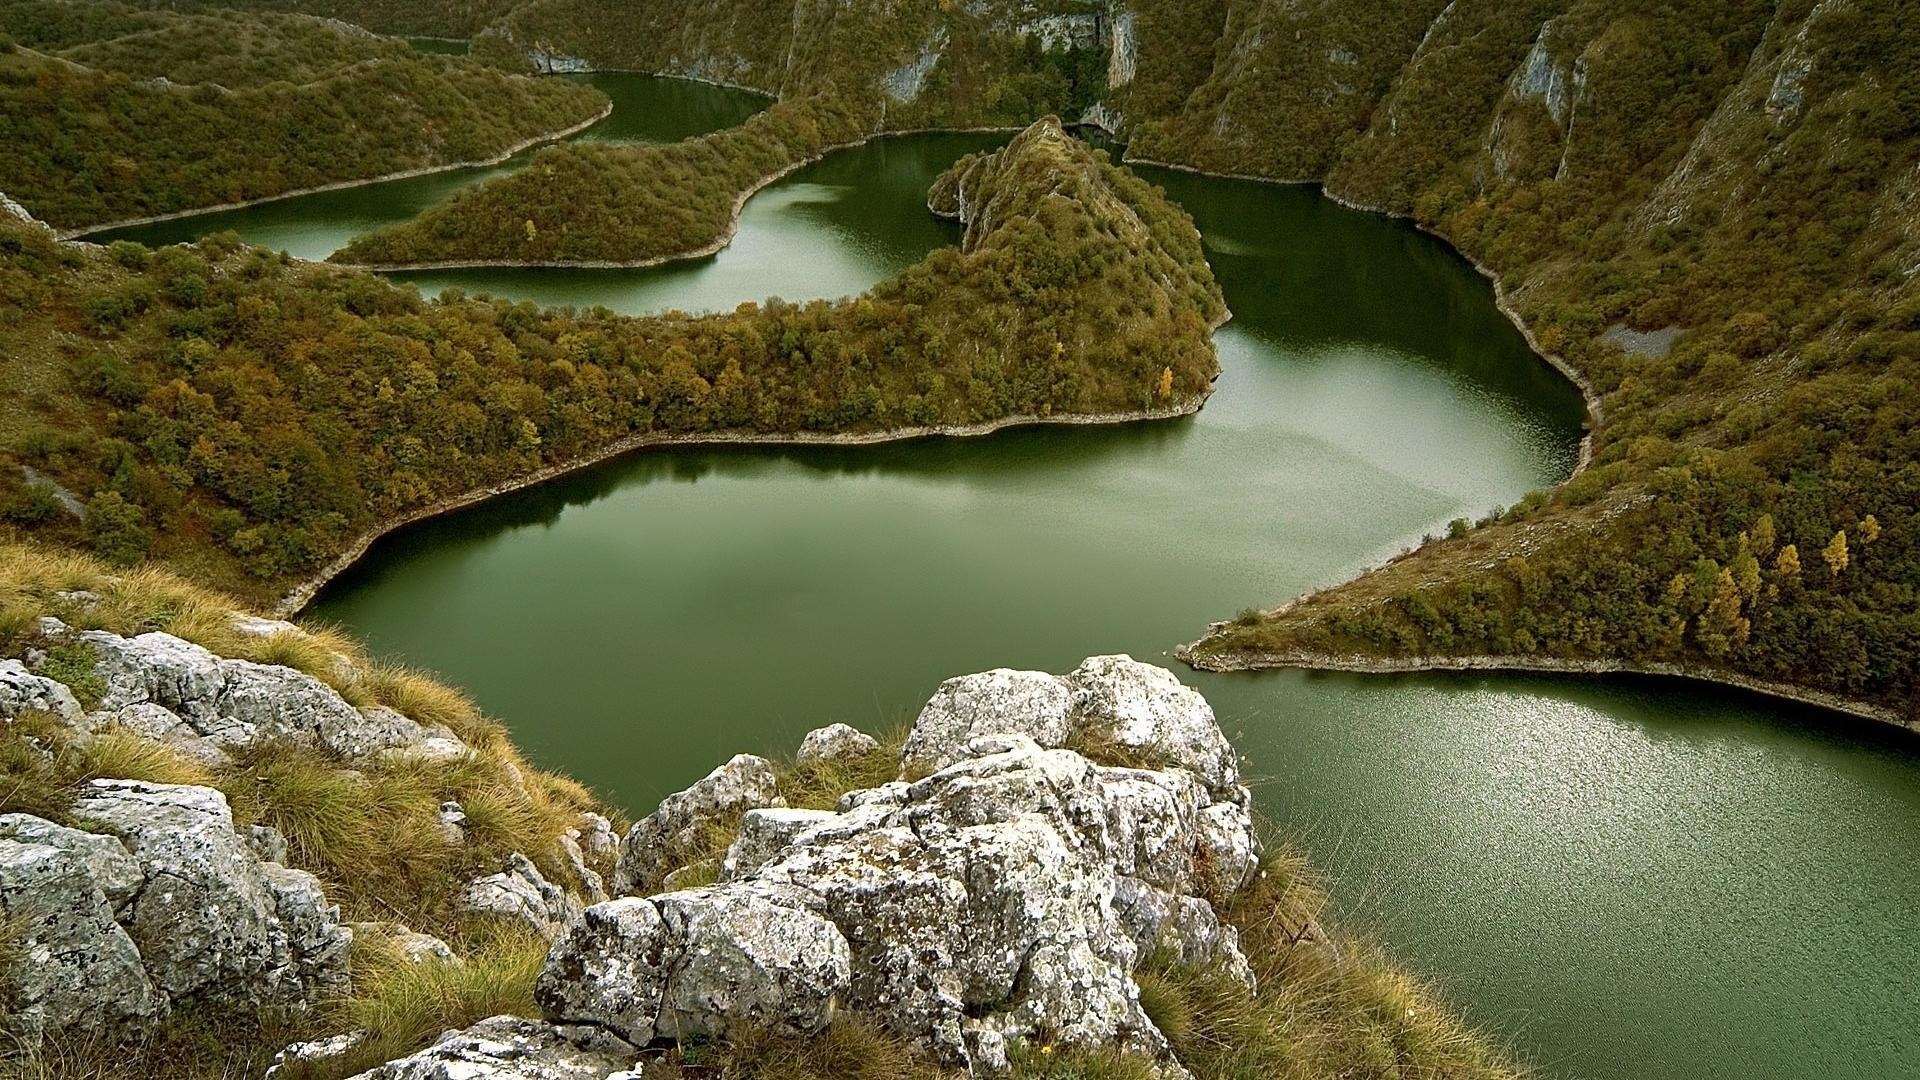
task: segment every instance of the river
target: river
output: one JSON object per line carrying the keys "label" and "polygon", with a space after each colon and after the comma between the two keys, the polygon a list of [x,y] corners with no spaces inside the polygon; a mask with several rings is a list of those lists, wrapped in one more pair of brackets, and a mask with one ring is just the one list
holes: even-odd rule
{"label": "river", "polygon": [[[1065,670],[1090,653],[1122,651],[1171,666],[1206,694],[1251,764],[1261,806],[1327,868],[1345,921],[1374,934],[1550,1078],[1877,1078],[1920,1074],[1920,1042],[1906,1008],[1920,958],[1920,741],[1889,728],[1719,689],[1642,679],[1190,673],[1165,656],[1211,621],[1353,575],[1461,516],[1473,517],[1564,478],[1576,456],[1581,404],[1494,308],[1489,286],[1444,245],[1402,224],[1339,208],[1313,191],[1144,170],[1196,216],[1235,317],[1217,336],[1224,371],[1215,397],[1193,419],[1112,429],[1040,429],[872,448],[646,451],[395,534],[325,592],[311,613],[469,689],[539,763],[581,778],[638,814],[736,751],[788,752],[808,728],[841,719],[872,730],[906,722],[943,677],[999,665]],[[955,234],[924,212],[925,186],[950,160],[993,136],[930,135],[878,140],[795,173],[750,201],[734,245],[712,258],[643,271],[485,271],[405,275],[428,294],[447,288],[630,311],[726,309],[743,300],[848,295],[908,265]],[[118,234],[160,243],[223,228],[312,258],[481,174],[466,172],[314,196]],[[619,107],[598,137],[663,138],[736,121],[757,99],[710,87],[600,74]]]}

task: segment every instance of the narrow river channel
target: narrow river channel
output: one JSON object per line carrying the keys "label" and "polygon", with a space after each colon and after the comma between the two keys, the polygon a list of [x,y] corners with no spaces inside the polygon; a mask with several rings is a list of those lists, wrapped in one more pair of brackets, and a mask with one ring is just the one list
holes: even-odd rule
{"label": "narrow river channel", "polygon": [[[312,613],[470,689],[540,763],[584,779],[637,813],[736,751],[788,752],[808,728],[840,719],[874,730],[906,721],[943,677],[998,665],[1064,670],[1091,653],[1122,651],[1171,666],[1206,694],[1260,778],[1260,804],[1329,870],[1346,920],[1375,934],[1549,1076],[1623,1080],[1920,1076],[1920,1041],[1906,1004],[1920,971],[1920,740],[1864,723],[1716,689],[1645,680],[1580,681],[1500,676],[1197,675],[1164,655],[1213,620],[1352,575],[1461,516],[1476,516],[1566,476],[1576,453],[1581,405],[1494,308],[1489,286],[1445,246],[1398,223],[1340,209],[1313,191],[1145,170],[1197,217],[1236,318],[1217,335],[1224,372],[1214,399],[1191,420],[1111,429],[1053,429],[859,449],[689,449],[638,454],[396,534],[323,594]],[[926,185],[954,158],[994,137],[933,135],[878,140],[800,171],[750,201],[736,243],[716,257],[647,271],[503,271],[411,275],[426,294],[447,288],[627,311],[726,309],[746,299],[831,297],[857,292],[955,237],[923,209]],[[223,229],[312,258],[483,173],[470,171],[293,200],[118,234],[161,243]],[[619,108],[597,137],[668,138],[737,121],[758,99],[710,87],[599,74]]]}

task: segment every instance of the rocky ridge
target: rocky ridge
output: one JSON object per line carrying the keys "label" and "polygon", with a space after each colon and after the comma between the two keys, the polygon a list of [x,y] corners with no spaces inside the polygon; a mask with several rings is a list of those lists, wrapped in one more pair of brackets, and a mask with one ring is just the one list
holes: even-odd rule
{"label": "rocky ridge", "polygon": [[[922,711],[909,737],[898,781],[844,793],[833,811],[780,806],[773,763],[747,754],[735,757],[634,825],[623,844],[615,898],[586,908],[550,952],[535,991],[546,1023],[500,1016],[446,1036],[434,1046],[366,1073],[365,1079],[606,1077],[644,1074],[646,1056],[665,1043],[722,1038],[741,1024],[813,1035],[846,1011],[862,1014],[950,1065],[984,1075],[1004,1073],[1014,1044],[1133,1050],[1159,1062],[1165,1075],[1185,1074],[1144,1009],[1132,972],[1150,958],[1172,955],[1250,986],[1254,979],[1233,927],[1220,920],[1211,902],[1247,886],[1259,872],[1259,848],[1235,758],[1204,699],[1163,670],[1114,655],[1090,659],[1065,677],[999,669],[947,681]],[[686,848],[685,831],[715,821],[736,829],[718,882],[659,892]],[[857,756],[876,748],[825,728],[806,744]]]}
{"label": "rocky ridge", "polygon": [[[47,1037],[107,1044],[139,1041],[182,1010],[275,1006],[301,1012],[349,988],[348,951],[357,930],[391,939],[408,958],[458,962],[446,943],[395,924],[348,924],[313,873],[289,866],[288,840],[269,825],[238,825],[226,795],[212,786],[109,778],[86,781],[58,821],[25,812],[0,813],[0,1031],[29,1053]],[[226,657],[162,631],[126,636],[42,617],[24,657],[0,659],[0,723],[10,736],[50,722],[68,746],[115,738],[158,747],[208,773],[234,769],[250,751],[283,744],[311,748],[349,767],[401,761],[448,765],[477,753],[446,727],[421,724],[386,706],[355,706],[321,679],[290,667]],[[614,842],[605,819],[591,815],[558,843],[576,878],[563,887],[545,879],[529,858],[516,853],[502,872],[469,883],[460,902],[466,912],[516,923],[553,938],[591,901],[606,898],[584,847],[609,856]],[[303,634],[290,624],[236,615],[235,630],[260,637]],[[54,759],[55,744],[27,733],[18,740],[27,752]],[[447,804],[448,844],[460,844],[458,804]],[[85,610],[99,598],[71,593],[66,601]]]}

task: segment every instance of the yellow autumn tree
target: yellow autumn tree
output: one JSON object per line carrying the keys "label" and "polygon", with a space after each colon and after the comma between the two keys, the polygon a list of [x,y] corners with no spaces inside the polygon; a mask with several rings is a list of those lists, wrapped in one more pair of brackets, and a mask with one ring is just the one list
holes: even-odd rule
{"label": "yellow autumn tree", "polygon": [[1875,542],[1881,534],[1881,527],[1874,514],[1868,514],[1859,523],[1859,530],[1862,542],[1868,544]]}
{"label": "yellow autumn tree", "polygon": [[1733,648],[1746,642],[1751,630],[1750,622],[1742,612],[1743,595],[1732,569],[1722,569],[1715,582],[1713,597],[1699,621],[1696,631],[1696,638],[1706,654],[1716,659],[1726,656]]}
{"label": "yellow autumn tree", "polygon": [[1775,523],[1770,514],[1762,514],[1751,529],[1751,549],[1756,557],[1764,558],[1773,552],[1777,540]]}
{"label": "yellow autumn tree", "polygon": [[524,229],[527,242],[533,242],[539,234],[536,225],[530,218],[524,221]]}
{"label": "yellow autumn tree", "polygon": [[1777,574],[1788,576],[1797,575],[1801,569],[1801,564],[1797,550],[1797,545],[1789,544],[1782,547],[1774,563],[1774,569]]}
{"label": "yellow autumn tree", "polygon": [[1163,370],[1158,380],[1156,391],[1158,397],[1163,400],[1169,399],[1173,391],[1173,373],[1171,367],[1167,365]]}
{"label": "yellow autumn tree", "polygon": [[1839,530],[1822,552],[1822,556],[1832,573],[1837,576],[1848,568],[1850,560],[1847,538],[1845,530]]}

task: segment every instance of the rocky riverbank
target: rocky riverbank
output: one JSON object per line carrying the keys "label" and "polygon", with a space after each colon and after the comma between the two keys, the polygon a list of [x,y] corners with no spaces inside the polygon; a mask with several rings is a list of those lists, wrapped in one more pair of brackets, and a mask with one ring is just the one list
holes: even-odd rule
{"label": "rocky riverbank", "polygon": [[[1169,1012],[1167,993],[1254,1010],[1309,990],[1288,980],[1369,978],[1370,993],[1419,996],[1418,990],[1326,934],[1297,863],[1262,842],[1237,758],[1204,699],[1163,670],[1121,656],[1093,657],[1065,676],[1002,669],[951,679],[937,689],[901,743],[889,747],[842,724],[811,732],[789,762],[739,754],[626,830],[580,809],[470,879],[465,859],[415,887],[452,905],[448,940],[369,913],[383,904],[418,916],[420,906],[397,890],[371,901],[341,862],[316,861],[310,817],[293,810],[276,755],[310,755],[337,783],[362,784],[381,774],[449,775],[501,757],[502,746],[474,726],[437,723],[421,692],[375,701],[288,664],[224,655],[169,632],[82,628],[118,622],[128,583],[100,578],[93,589],[54,592],[15,656],[0,661],[0,760],[14,777],[0,806],[0,918],[14,947],[0,951],[0,996],[14,1056],[161,1045],[178,1026],[271,1009],[281,1026],[235,1028],[302,1036],[279,1053],[273,1076],[507,1080],[687,1075],[697,1057],[770,1037],[807,1054],[862,1033],[924,1075],[1037,1075],[1035,1061],[1114,1060],[1144,1076],[1221,1076],[1193,1035],[1195,1003]],[[437,1040],[383,1029],[365,999],[396,966],[453,996],[462,971],[486,964],[483,927],[538,943],[513,994],[454,1002]],[[344,684],[359,660],[286,623],[196,612],[197,637],[274,647]],[[495,810],[473,796],[440,803],[428,843],[450,849],[484,846]],[[1506,1076],[1476,1041],[1477,1076]],[[508,782],[538,788],[540,778],[518,768]]]}

